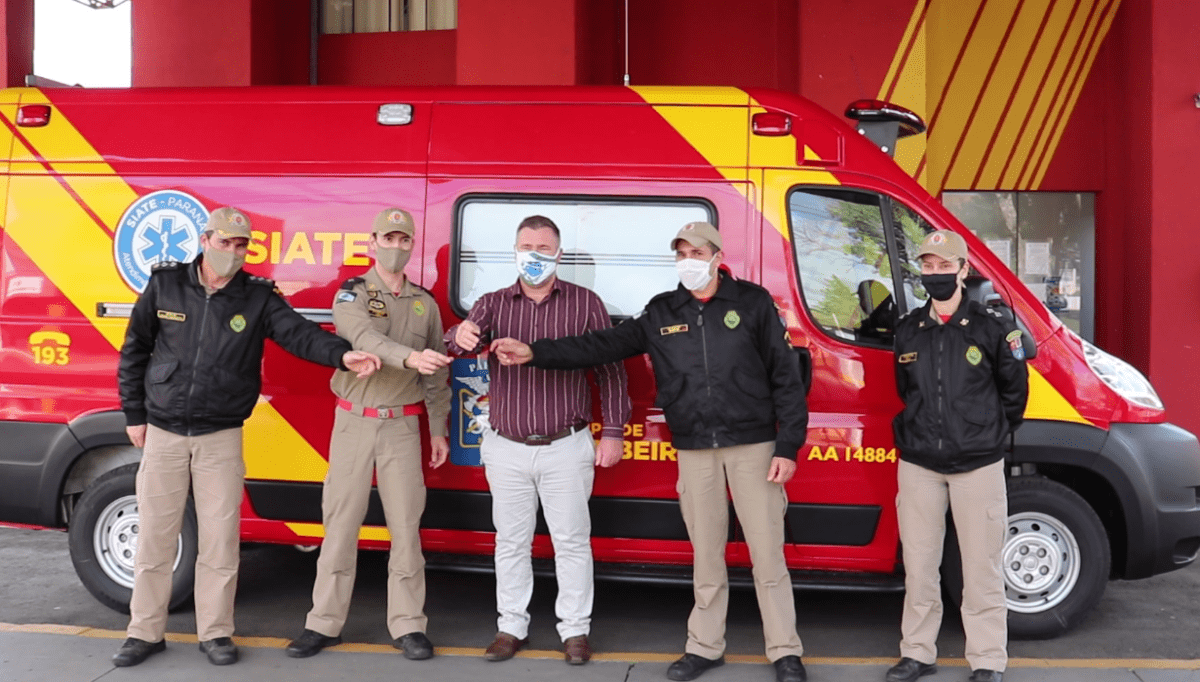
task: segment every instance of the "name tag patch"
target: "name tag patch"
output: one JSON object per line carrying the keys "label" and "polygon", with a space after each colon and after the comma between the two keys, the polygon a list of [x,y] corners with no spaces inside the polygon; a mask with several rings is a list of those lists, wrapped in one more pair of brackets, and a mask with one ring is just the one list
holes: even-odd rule
{"label": "name tag patch", "polygon": [[178,312],[162,310],[157,310],[157,317],[161,319],[179,322],[184,322],[186,319],[186,314]]}
{"label": "name tag patch", "polygon": [[898,363],[905,364],[914,362],[917,360],[918,354],[917,352],[912,352],[908,353],[905,353],[899,356]]}
{"label": "name tag patch", "polygon": [[688,324],[680,324],[660,328],[660,335],[668,335],[678,333],[686,333],[689,329]]}

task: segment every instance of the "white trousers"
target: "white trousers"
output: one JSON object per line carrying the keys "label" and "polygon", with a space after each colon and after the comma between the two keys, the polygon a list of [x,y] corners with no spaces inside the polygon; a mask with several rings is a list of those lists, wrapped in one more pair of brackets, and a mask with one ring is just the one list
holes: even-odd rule
{"label": "white trousers", "polygon": [[495,529],[495,562],[498,629],[519,639],[527,638],[530,618],[527,608],[533,591],[531,548],[540,500],[554,549],[558,592],[555,609],[559,621],[557,629],[561,639],[589,634],[594,595],[592,554],[590,539],[591,526],[588,502],[593,487],[595,450],[590,431],[586,429],[544,446],[529,446],[508,440],[491,431],[485,432],[481,447],[481,456],[493,500],[492,516]]}

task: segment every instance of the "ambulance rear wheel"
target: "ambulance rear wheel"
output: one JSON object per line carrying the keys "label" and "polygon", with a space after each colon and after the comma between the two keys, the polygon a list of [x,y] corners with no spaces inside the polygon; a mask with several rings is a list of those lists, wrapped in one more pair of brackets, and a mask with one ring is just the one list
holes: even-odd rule
{"label": "ambulance rear wheel", "polygon": [[[113,470],[101,476],[85,490],[75,506],[68,532],[70,553],[74,567],[81,581],[99,602],[121,613],[128,613],[133,584],[134,564],[140,527],[135,494],[135,483],[138,465],[131,464]],[[198,542],[196,516],[192,501],[189,496],[178,541],[169,607],[173,609],[188,601],[192,594]]]}
{"label": "ambulance rear wheel", "polygon": [[[1102,522],[1087,502],[1070,488],[1045,478],[1030,476],[1010,479],[1008,483],[1008,521],[1002,558],[1010,637],[1014,639],[1046,639],[1059,636],[1075,628],[1098,603],[1105,590],[1111,567],[1110,546]],[[960,552],[952,527],[948,525],[942,572],[943,582],[949,598],[956,606],[961,606],[963,584]]]}

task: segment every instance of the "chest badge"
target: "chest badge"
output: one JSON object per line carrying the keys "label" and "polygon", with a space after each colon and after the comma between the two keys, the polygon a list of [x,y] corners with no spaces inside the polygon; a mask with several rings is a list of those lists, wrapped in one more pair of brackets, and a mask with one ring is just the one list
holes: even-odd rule
{"label": "chest badge", "polygon": [[242,332],[246,327],[246,321],[243,315],[239,314],[235,314],[231,319],[229,323],[230,328],[235,332],[238,333]]}
{"label": "chest badge", "polygon": [[898,359],[898,363],[905,364],[911,363],[916,361],[918,357],[918,353],[916,352],[903,353]]}
{"label": "chest badge", "polygon": [[983,357],[980,350],[977,346],[973,345],[968,348],[965,355],[966,359],[971,365],[976,366],[982,361]]}
{"label": "chest badge", "polygon": [[736,328],[740,323],[741,319],[738,313],[731,309],[724,317],[723,321],[726,327],[732,330]]}
{"label": "chest badge", "polygon": [[414,301],[412,308],[414,313],[419,316],[423,316],[425,314],[426,310],[425,306],[423,302],[419,300]]}
{"label": "chest badge", "polygon": [[163,310],[157,310],[157,318],[177,322],[184,322],[186,319],[186,314],[179,312]]}
{"label": "chest badge", "polygon": [[680,324],[676,325],[673,325],[660,328],[660,335],[664,336],[677,333],[684,333],[688,331],[689,327],[687,324]]}

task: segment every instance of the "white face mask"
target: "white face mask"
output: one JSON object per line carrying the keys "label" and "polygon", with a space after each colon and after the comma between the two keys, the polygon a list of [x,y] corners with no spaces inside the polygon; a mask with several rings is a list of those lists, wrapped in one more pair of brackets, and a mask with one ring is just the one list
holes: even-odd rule
{"label": "white face mask", "polygon": [[687,289],[693,291],[701,290],[710,283],[713,277],[711,267],[716,257],[715,253],[713,258],[708,261],[687,258],[676,261],[675,265],[682,285]]}
{"label": "white face mask", "polygon": [[548,280],[556,271],[558,256],[562,253],[560,248],[554,255],[547,255],[534,251],[516,251],[516,268],[521,279],[530,286],[539,286]]}

